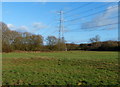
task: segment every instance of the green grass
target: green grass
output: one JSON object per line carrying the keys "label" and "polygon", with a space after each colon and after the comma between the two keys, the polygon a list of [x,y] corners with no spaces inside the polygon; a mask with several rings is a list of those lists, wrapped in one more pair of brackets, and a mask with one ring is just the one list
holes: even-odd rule
{"label": "green grass", "polygon": [[3,81],[3,85],[117,85],[118,83],[117,79],[118,77],[118,52],[102,52],[93,51],[95,52],[89,51],[70,51],[68,52],[50,52],[32,53],[34,52],[28,53],[3,53],[3,78],[2,76]]}

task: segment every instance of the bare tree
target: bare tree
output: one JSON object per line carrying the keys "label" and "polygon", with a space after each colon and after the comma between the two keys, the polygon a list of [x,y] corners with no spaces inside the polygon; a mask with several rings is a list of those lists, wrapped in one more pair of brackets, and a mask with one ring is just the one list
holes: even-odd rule
{"label": "bare tree", "polygon": [[54,36],[48,36],[46,39],[48,47],[50,50],[54,50],[58,41],[58,39]]}
{"label": "bare tree", "polygon": [[100,36],[98,35],[94,36],[96,37],[90,38],[90,42],[94,43],[95,42],[99,42],[100,40]]}

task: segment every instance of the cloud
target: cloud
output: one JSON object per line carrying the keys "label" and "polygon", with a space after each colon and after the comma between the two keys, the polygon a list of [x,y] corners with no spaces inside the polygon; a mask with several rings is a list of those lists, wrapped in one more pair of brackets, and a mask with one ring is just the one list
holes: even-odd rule
{"label": "cloud", "polygon": [[16,27],[12,24],[7,24],[7,27],[11,29],[15,28]]}
{"label": "cloud", "polygon": [[17,31],[20,32],[26,32],[35,33],[35,32],[40,30],[41,29],[47,28],[48,27],[44,24],[40,22],[36,22],[34,23],[33,23],[31,28],[28,28],[28,27],[24,25],[18,26],[16,26],[12,24],[7,24],[8,28],[11,30]]}
{"label": "cloud", "polygon": [[18,26],[16,27],[15,25],[11,24],[7,24],[8,28],[11,30],[17,31],[20,32],[28,32],[29,31],[27,26],[21,25],[23,26]]}
{"label": "cloud", "polygon": [[47,26],[44,24],[40,22],[36,22],[32,24],[32,25],[35,30],[42,29],[46,28]]}
{"label": "cloud", "polygon": [[110,7],[106,8],[106,11],[100,14],[93,18],[91,19],[93,20],[83,23],[82,24],[81,28],[84,29],[95,29],[104,28],[99,26],[108,25],[110,26],[104,26],[105,29],[113,29],[111,28],[116,29],[117,27],[117,25],[110,25],[108,24],[113,24],[118,22],[118,16],[117,18],[118,14],[118,6],[116,5],[112,6],[108,6]]}
{"label": "cloud", "polygon": [[50,26],[47,26],[41,22],[34,22],[34,24],[33,22],[29,28],[27,28],[29,27],[24,25],[18,26],[17,26],[13,24],[7,24],[8,28],[11,30],[19,32],[23,32],[36,33],[37,30],[37,32],[41,29],[48,28]]}

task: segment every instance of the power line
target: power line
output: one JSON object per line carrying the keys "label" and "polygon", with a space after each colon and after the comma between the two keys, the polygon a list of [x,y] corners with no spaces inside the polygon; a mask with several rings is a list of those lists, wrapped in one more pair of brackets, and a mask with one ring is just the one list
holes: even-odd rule
{"label": "power line", "polygon": [[[70,10],[64,13],[65,14],[68,12],[72,11],[74,9]],[[88,3],[85,5],[90,4],[92,3]],[[45,34],[46,34],[46,32],[42,33]],[[78,8],[82,7],[80,6],[81,7],[76,7]],[[75,7],[74,11],[76,9]],[[107,4],[108,4],[108,3],[107,2]],[[47,30],[47,32],[48,32],[48,31]]]}
{"label": "power line", "polygon": [[[111,4],[110,1],[109,3],[102,5],[99,6],[95,8],[89,9],[85,11],[80,11],[81,13],[85,13],[95,9],[97,8],[101,8],[107,5]],[[71,15],[69,16],[64,16],[67,18],[75,15]],[[119,0],[117,0],[117,1],[118,1]]]}
{"label": "power line", "polygon": [[[47,34],[48,30],[47,30],[40,35],[42,35]],[[55,24],[53,23],[56,21],[54,21],[49,24],[50,25]],[[48,27],[51,28],[50,26]]]}
{"label": "power line", "polygon": [[[97,21],[103,20],[107,20],[115,18],[120,16],[119,14],[118,16],[110,17],[111,18],[106,18],[102,19],[102,18]],[[81,25],[79,24],[70,24],[67,26],[77,25]],[[90,23],[90,22],[89,21],[89,23]]]}
{"label": "power line", "polygon": [[[96,31],[107,30],[115,28],[116,27],[112,27],[107,29],[106,28],[93,30],[85,30],[88,31]],[[78,30],[80,31],[67,31],[70,32],[79,32],[77,33],[82,32],[86,32],[82,30]]]}
{"label": "power line", "polygon": [[86,18],[84,17],[88,17],[92,15],[92,16],[100,13],[114,8],[118,8],[115,6],[113,7],[108,9],[102,10],[98,12],[84,16],[70,20],[66,21],[67,22],[77,20],[83,17]]}
{"label": "power line", "polygon": [[117,23],[107,24],[105,25],[95,26],[87,28],[83,28],[77,29],[72,29],[72,31],[75,30],[85,29],[89,29],[93,28],[106,26],[119,24],[118,21]]}
{"label": "power line", "polygon": [[58,32],[56,30],[52,32],[47,36],[51,36],[50,35],[52,36],[54,33]]}
{"label": "power line", "polygon": [[70,10],[65,12],[64,14],[67,14],[73,12],[71,11],[75,11],[79,9],[80,8],[82,8],[91,4],[92,3],[88,3],[86,4],[85,4],[76,8]]}

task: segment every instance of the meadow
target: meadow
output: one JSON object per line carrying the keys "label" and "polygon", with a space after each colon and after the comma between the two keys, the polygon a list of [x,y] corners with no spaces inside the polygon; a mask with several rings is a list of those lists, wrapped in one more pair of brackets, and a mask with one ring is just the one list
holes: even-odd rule
{"label": "meadow", "polygon": [[116,87],[119,83],[118,82],[118,52],[107,52],[99,51],[101,52],[95,51],[67,51],[65,52],[17,52],[7,53],[3,53],[3,71],[2,69],[3,78],[2,76],[3,81],[3,85],[116,85]]}

